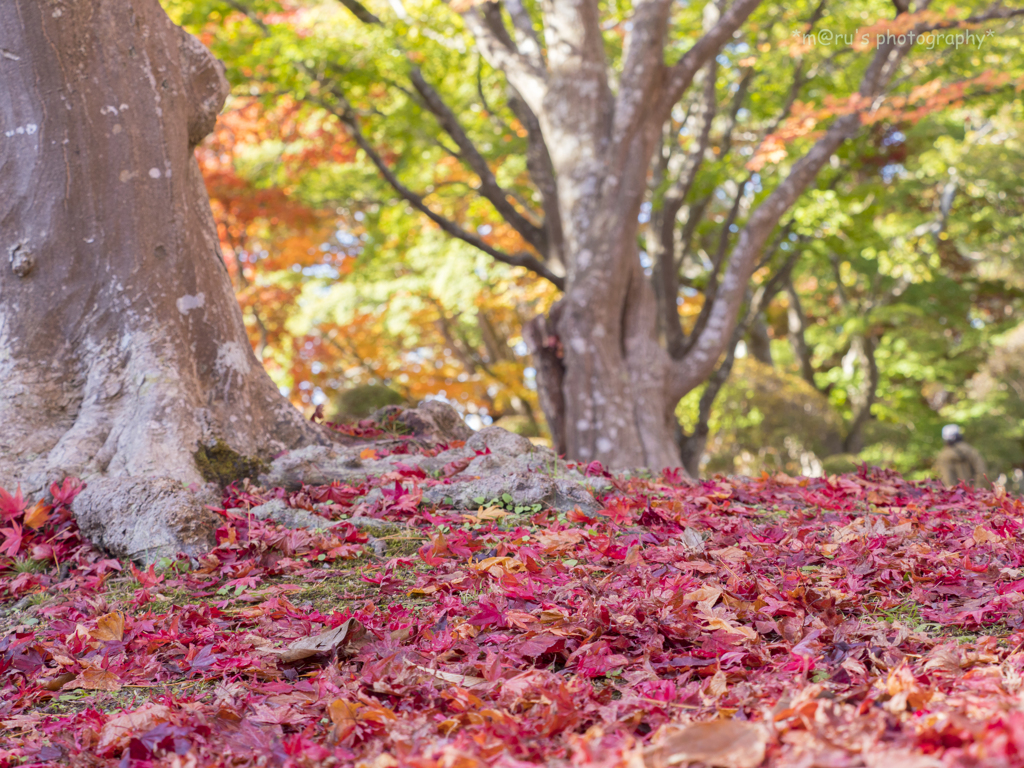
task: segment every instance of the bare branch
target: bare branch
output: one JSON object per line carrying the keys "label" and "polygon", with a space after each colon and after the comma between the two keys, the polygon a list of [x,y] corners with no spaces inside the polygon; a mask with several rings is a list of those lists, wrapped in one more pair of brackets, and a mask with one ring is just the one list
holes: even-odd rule
{"label": "bare branch", "polygon": [[523,4],[522,0],[505,0],[504,5],[512,21],[515,34],[516,45],[526,60],[536,69],[544,71],[545,63],[539,39],[531,17]]}
{"label": "bare branch", "polygon": [[[655,282],[655,292],[661,307],[661,324],[665,335],[666,347],[671,357],[676,358],[681,356],[684,350],[685,338],[677,305],[679,286],[679,272],[676,243],[676,219],[696,178],[710,142],[710,131],[717,108],[715,91],[717,68],[716,63],[713,59],[706,67],[703,99],[699,120],[700,127],[696,147],[685,159],[675,181],[663,198],[662,209],[651,221],[657,238],[657,273],[660,279]],[[676,142],[675,136],[671,136],[669,141]]]}
{"label": "bare branch", "polygon": [[[540,252],[544,253],[546,244],[543,231],[523,216],[508,200],[508,195],[498,184],[486,162],[462,128],[454,114],[433,87],[427,82],[418,68],[413,65],[410,72],[410,79],[427,107],[436,117],[440,125],[456,143],[460,151],[456,156],[466,161],[481,180],[480,192],[487,198],[509,224]],[[316,101],[348,126],[355,141],[366,153],[387,182],[415,208],[432,220],[443,230],[483,251],[497,260],[515,266],[524,266],[562,289],[564,280],[552,272],[540,261],[528,253],[508,254],[493,248],[480,238],[433,211],[426,204],[423,197],[402,184],[365,137],[358,123],[358,118],[342,93],[335,90],[335,94],[345,107],[341,112],[321,100]],[[382,26],[382,20],[367,9],[357,0],[338,0],[362,22]],[[264,33],[268,32],[266,25],[249,10],[236,0],[227,0],[259,24]],[[437,142],[448,153],[455,154],[442,143]]]}
{"label": "bare branch", "polygon": [[812,362],[810,348],[806,340],[807,321],[800,302],[799,296],[791,279],[787,279],[785,287],[788,297],[787,319],[788,323],[788,333],[792,349],[800,365],[800,375],[807,382],[816,387],[814,376],[815,372]]}
{"label": "bare branch", "polygon": [[376,167],[388,184],[416,209],[429,218],[445,232],[472,245],[498,261],[513,266],[522,266],[546,279],[560,289],[564,288],[564,279],[554,274],[540,261],[534,256],[528,253],[508,254],[492,247],[478,236],[469,232],[454,222],[432,210],[425,202],[424,197],[416,193],[402,183],[365,136],[354,113],[342,94],[335,90],[335,94],[345,107],[340,111],[332,105],[321,100],[317,102],[333,114],[349,128],[350,135],[359,147]]}
{"label": "bare branch", "polygon": [[265,34],[269,34],[269,29],[263,20],[252,10],[237,0],[224,0],[226,4],[233,8],[237,11],[241,13],[259,28]]}
{"label": "bare branch", "polygon": [[762,0],[737,0],[719,19],[712,29],[703,35],[669,70],[666,77],[666,87],[658,106],[659,113],[666,115],[671,111],[672,107],[689,87],[696,74],[710,58],[714,57],[755,9],[761,4]]}
{"label": "bare branch", "polygon": [[719,282],[729,241],[730,228],[735,224],[747,187],[751,182],[754,173],[750,173],[747,178],[738,186],[735,198],[728,214],[719,231],[719,240],[717,248],[711,261],[712,267],[704,293],[705,301],[694,327],[690,335],[682,347],[682,357],[688,352],[702,335],[712,314],[719,286]]}
{"label": "bare branch", "polygon": [[482,106],[490,119],[499,130],[508,133],[513,133],[512,129],[491,106],[484,91],[483,78],[483,58],[478,54],[477,59],[476,82],[478,95]]}
{"label": "bare branch", "polygon": [[418,68],[413,67],[410,72],[410,79],[427,107],[459,148],[460,156],[480,179],[480,192],[518,233],[544,257],[545,244],[543,231],[524,217],[508,199],[509,194],[499,185],[485,159],[480,153],[459,122],[456,116],[433,87],[427,82]]}
{"label": "bare branch", "polygon": [[[741,230],[706,325],[686,356],[675,362],[676,377],[673,382],[673,393],[681,397],[711,374],[735,326],[751,274],[766,240],[782,216],[812,182],[834,152],[860,129],[860,112],[855,112],[838,118],[804,156],[794,163],[789,174],[751,215],[745,227]],[[911,47],[907,45],[880,45],[863,77],[859,90],[860,96],[872,101],[882,93],[899,63]]]}
{"label": "bare branch", "polygon": [[564,270],[565,259],[564,252],[564,239],[555,173],[548,149],[543,136],[538,118],[522,98],[511,88],[508,105],[527,132],[527,169],[534,184],[540,193],[544,216],[543,222],[545,243],[544,253],[548,264],[558,270]]}
{"label": "bare branch", "polygon": [[370,24],[383,25],[382,20],[370,11],[357,0],[339,0],[339,2],[355,15],[360,21]]}

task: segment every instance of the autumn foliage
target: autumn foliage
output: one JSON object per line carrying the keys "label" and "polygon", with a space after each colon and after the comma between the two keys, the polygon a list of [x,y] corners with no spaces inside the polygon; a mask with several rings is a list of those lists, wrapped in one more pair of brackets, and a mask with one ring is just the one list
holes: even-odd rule
{"label": "autumn foliage", "polygon": [[[72,481],[53,489],[54,505],[29,509],[17,493],[1,494],[0,596],[10,606],[0,647],[1,764],[174,765],[522,766],[527,765],[657,766],[695,761],[724,766],[1024,765],[1023,724],[1013,702],[1024,685],[1022,502],[1002,492],[907,483],[894,474],[869,471],[820,479],[780,477],[712,480],[693,486],[672,476],[648,480],[608,476],[600,512],[513,514],[488,502],[472,513],[422,504],[422,489],[459,478],[434,479],[400,470],[357,487],[336,484],[297,491],[231,486],[224,495],[217,548],[194,564],[184,560],[144,571],[102,556],[78,538],[67,507],[79,487]],[[246,510],[274,497],[324,516],[325,531],[289,530],[253,518]],[[355,513],[394,523],[393,533],[374,541],[345,519]]]}

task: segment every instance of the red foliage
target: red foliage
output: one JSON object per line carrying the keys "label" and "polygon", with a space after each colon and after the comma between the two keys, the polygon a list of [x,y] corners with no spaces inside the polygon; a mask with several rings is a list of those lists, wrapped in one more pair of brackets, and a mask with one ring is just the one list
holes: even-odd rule
{"label": "red foliage", "polygon": [[[541,512],[530,517],[422,506],[423,488],[461,481],[458,472],[440,480],[402,469],[357,488],[336,484],[299,490],[228,488],[218,546],[198,562],[128,572],[80,540],[68,507],[78,485],[53,486],[53,509],[33,514],[17,496],[2,493],[6,523],[0,565],[0,596],[23,607],[0,641],[0,716],[5,730],[0,765],[58,763],[83,766],[336,765],[396,766],[659,765],[668,752],[693,755],[695,746],[673,742],[668,728],[718,718],[734,723],[713,764],[771,765],[1024,765],[1024,718],[1014,704],[1024,682],[1022,501],[997,492],[909,483],[881,472],[826,479],[718,479],[702,483],[611,479],[599,514]],[[254,518],[247,509],[274,498],[337,520],[327,531],[289,530]],[[403,523],[409,532],[375,541],[344,518],[354,513]],[[355,635],[359,634],[285,664],[280,646]],[[413,540],[418,558],[379,554],[395,539]]]}

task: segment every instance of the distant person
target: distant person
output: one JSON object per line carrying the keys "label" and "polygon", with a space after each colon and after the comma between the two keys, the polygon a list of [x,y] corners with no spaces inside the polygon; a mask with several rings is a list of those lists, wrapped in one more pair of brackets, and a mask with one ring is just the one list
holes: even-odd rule
{"label": "distant person", "polygon": [[951,487],[962,481],[970,485],[982,483],[985,470],[985,463],[980,453],[963,439],[963,434],[958,425],[951,424],[943,427],[942,436],[945,445],[938,455],[936,464],[942,480],[947,487]]}

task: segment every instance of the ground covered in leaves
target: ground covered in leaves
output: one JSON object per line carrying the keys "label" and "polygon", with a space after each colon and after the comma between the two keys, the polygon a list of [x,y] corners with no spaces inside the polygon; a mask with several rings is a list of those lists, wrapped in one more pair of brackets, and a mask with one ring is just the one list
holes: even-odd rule
{"label": "ground covered in leaves", "polygon": [[[219,545],[198,563],[183,559],[145,570],[106,558],[79,537],[68,506],[79,488],[73,480],[52,489],[53,504],[26,505],[15,493],[0,494],[0,723],[0,765],[210,766],[215,765],[425,767],[605,766],[1024,766],[1024,630],[1024,547],[1020,542],[1024,504],[999,492],[906,483],[893,474],[870,472],[826,479],[718,478],[692,486],[676,478],[609,478],[596,515],[516,508],[515,499],[483,499],[474,511],[422,504],[423,489],[459,478],[434,479],[411,467],[357,486],[307,487],[291,495],[280,489],[229,487],[223,499]],[[246,510],[273,498],[324,515],[325,531],[290,530],[253,518]],[[382,533],[346,522],[352,515],[393,521]]]}

